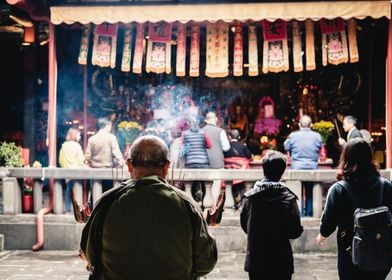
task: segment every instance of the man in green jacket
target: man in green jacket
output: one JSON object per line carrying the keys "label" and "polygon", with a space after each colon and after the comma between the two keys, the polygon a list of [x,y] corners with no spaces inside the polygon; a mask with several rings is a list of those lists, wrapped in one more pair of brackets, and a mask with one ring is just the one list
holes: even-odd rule
{"label": "man in green jacket", "polygon": [[83,231],[81,243],[81,250],[87,261],[89,270],[92,271],[91,279],[135,279],[140,280],[147,279],[151,280],[156,279],[162,280],[191,279],[207,274],[214,268],[217,260],[217,251],[215,239],[209,234],[207,226],[200,209],[188,195],[172,186],[164,179],[168,172],[170,163],[168,148],[161,138],[153,136],[144,136],[137,139],[132,146],[127,164],[132,179],[126,181],[119,187],[111,190],[102,196],[101,200],[97,204]]}

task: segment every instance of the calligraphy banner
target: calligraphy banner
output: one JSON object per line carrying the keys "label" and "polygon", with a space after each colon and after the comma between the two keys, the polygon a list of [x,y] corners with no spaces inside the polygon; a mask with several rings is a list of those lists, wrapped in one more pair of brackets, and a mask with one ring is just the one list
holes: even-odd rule
{"label": "calligraphy banner", "polygon": [[233,64],[233,75],[236,76],[242,76],[243,74],[243,28],[241,23],[236,23],[234,33],[234,43]]}
{"label": "calligraphy banner", "polygon": [[149,73],[151,72],[159,74],[166,72],[166,74],[170,74],[171,70],[170,64],[171,48],[171,43],[156,42],[149,40],[148,44],[146,62],[146,72]]}
{"label": "calligraphy banner", "polygon": [[228,58],[228,31],[229,25],[222,21],[215,23],[207,23],[207,27],[206,62],[206,66],[205,75],[208,77],[224,77],[228,76],[229,72]]}
{"label": "calligraphy banner", "polygon": [[149,26],[149,40],[153,41],[154,42],[163,42],[167,43],[171,42],[172,30],[172,24],[164,21],[159,21],[161,22],[154,23],[150,23]]}
{"label": "calligraphy banner", "polygon": [[79,64],[85,65],[87,64],[87,60],[89,45],[89,40],[91,31],[91,27],[90,24],[89,24],[82,26],[82,31],[80,48],[79,52],[78,61]]}
{"label": "calligraphy banner", "polygon": [[299,72],[303,71],[303,56],[301,39],[301,35],[300,31],[299,22],[294,20],[293,22],[292,20],[292,26],[293,46],[293,60],[294,72]]}
{"label": "calligraphy banner", "polygon": [[322,35],[322,63],[325,67],[329,63],[335,65],[348,62],[348,48],[347,43],[346,32],[344,27],[344,23],[343,19],[339,18],[337,19],[328,20],[324,19],[320,20],[320,27]]}
{"label": "calligraphy banner", "polygon": [[274,72],[288,71],[289,67],[288,51],[287,34],[287,22],[281,20],[277,20],[273,22],[269,22],[265,20],[263,22],[263,33],[264,37],[263,52],[263,73]]}
{"label": "calligraphy banner", "polygon": [[143,59],[144,45],[143,46],[144,40],[144,31],[145,27],[144,23],[138,23],[137,26],[134,54],[133,61],[133,73],[138,73],[138,74],[142,73],[142,63]]}
{"label": "calligraphy banner", "polygon": [[92,57],[92,64],[102,67],[108,67],[115,68],[116,56],[117,34],[118,28],[118,24],[108,24],[104,23],[106,24],[101,24],[95,27],[94,36],[94,43]]}
{"label": "calligraphy banner", "polygon": [[191,39],[190,60],[190,67],[189,74],[191,77],[195,77],[199,76],[200,53],[200,28],[198,24],[193,24],[191,28]]}
{"label": "calligraphy banner", "polygon": [[315,47],[314,40],[315,42],[314,31],[314,24],[312,20],[308,19],[305,22],[306,43],[305,45],[306,47],[306,70],[309,71],[314,70],[316,69],[315,52]]}
{"label": "calligraphy banner", "polygon": [[121,71],[126,72],[130,72],[131,52],[132,29],[132,28],[131,24],[127,24],[125,28],[124,35],[123,52],[122,56]]}
{"label": "calligraphy banner", "polygon": [[249,68],[248,75],[251,76],[257,76],[259,75],[258,64],[258,53],[257,38],[256,25],[252,24],[250,24],[248,28],[248,38],[249,42],[248,47],[248,60]]}
{"label": "calligraphy banner", "polygon": [[159,74],[166,72],[168,75],[171,71],[171,40],[172,24],[171,24],[162,21],[157,23],[149,23],[149,38],[147,50],[146,65],[146,71],[147,73],[151,72]]}
{"label": "calligraphy banner", "polygon": [[349,46],[350,62],[353,63],[358,62],[359,60],[359,56],[357,42],[357,35],[356,31],[357,29],[356,20],[353,18],[349,20],[348,21]]}
{"label": "calligraphy banner", "polygon": [[179,23],[177,27],[177,43],[176,64],[176,75],[179,76],[185,76],[186,58],[186,24]]}

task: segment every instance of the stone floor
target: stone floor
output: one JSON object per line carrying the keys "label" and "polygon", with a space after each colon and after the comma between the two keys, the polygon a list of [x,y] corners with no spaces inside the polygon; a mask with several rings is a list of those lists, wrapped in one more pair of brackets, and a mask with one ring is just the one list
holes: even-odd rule
{"label": "stone floor", "polygon": [[[85,263],[79,259],[74,251],[42,251],[38,252],[26,251],[5,251],[0,253],[0,280],[6,280],[53,279],[76,280],[87,279],[87,274],[84,268]],[[336,258],[334,254],[295,254],[295,269],[294,280],[331,280],[338,279],[336,268]],[[248,279],[246,274],[243,269],[244,254],[228,253],[220,255],[218,263],[214,271],[201,279],[216,280],[243,280]],[[392,280],[392,276],[390,274],[387,280]]]}

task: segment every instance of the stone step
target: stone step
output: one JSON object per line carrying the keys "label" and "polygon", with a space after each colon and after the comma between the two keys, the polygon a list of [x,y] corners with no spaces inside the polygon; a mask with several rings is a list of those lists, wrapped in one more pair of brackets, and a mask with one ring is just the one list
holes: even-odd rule
{"label": "stone step", "polygon": [[[72,215],[54,215],[50,214],[45,216],[44,235],[44,249],[49,250],[78,250],[81,233],[84,225],[76,223]],[[30,250],[36,241],[36,215],[32,214],[20,214],[18,215],[0,215],[0,233],[4,235],[4,250]],[[226,209],[223,214],[222,222],[218,225],[209,227],[210,232],[216,237],[218,248],[220,252],[233,252],[244,253],[246,249],[246,235],[241,229],[240,224],[239,211],[234,211],[230,209]],[[315,240],[318,233],[319,219],[309,218],[303,218],[302,221],[305,230],[301,237],[292,241],[293,248],[294,252],[302,253],[305,252],[336,251],[336,237],[330,237],[326,243],[321,249],[316,245]]]}

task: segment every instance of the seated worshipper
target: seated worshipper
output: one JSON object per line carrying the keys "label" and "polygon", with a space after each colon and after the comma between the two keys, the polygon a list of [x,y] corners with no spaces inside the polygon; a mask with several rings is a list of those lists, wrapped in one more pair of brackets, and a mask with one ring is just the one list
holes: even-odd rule
{"label": "seated worshipper", "polygon": [[291,279],[294,272],[293,259],[293,253],[289,239],[296,239],[302,234],[303,230],[301,223],[296,195],[280,181],[286,167],[286,159],[284,155],[277,151],[269,151],[263,159],[262,164],[265,177],[261,180],[256,182],[254,188],[245,193],[240,219],[242,229],[247,233],[247,246],[245,264],[245,269],[249,274],[250,280],[268,279],[279,280]]}
{"label": "seated worshipper", "polygon": [[[183,141],[182,156],[185,162],[185,168],[209,168],[209,160],[207,152],[207,149],[211,148],[211,141],[203,129],[201,129],[199,125],[199,121],[197,118],[193,118],[189,121],[190,129],[183,133]],[[200,181],[194,181],[192,184],[192,194],[195,200],[201,205],[203,201],[205,190],[204,182]]]}
{"label": "seated worshipper", "polygon": [[127,163],[132,178],[123,182],[120,187],[111,190],[104,194],[97,204],[82,233],[81,246],[81,252],[88,262],[88,268],[92,273],[92,279],[180,280],[187,279],[195,279],[212,271],[217,261],[217,249],[215,240],[209,233],[208,228],[201,211],[192,198],[185,193],[170,185],[165,179],[168,173],[170,163],[168,147],[162,139],[151,135],[138,137],[132,145]]}
{"label": "seated worshipper", "polygon": [[[229,132],[230,148],[227,152],[224,152],[225,160],[224,158],[225,164],[225,168],[232,169],[249,169],[250,167],[249,162],[251,158],[251,153],[245,144],[244,144],[239,141],[241,137],[239,131],[236,129],[234,129]],[[240,205],[242,197],[246,189],[246,187],[243,180],[233,180],[232,192],[235,203],[234,209],[238,209]]]}

